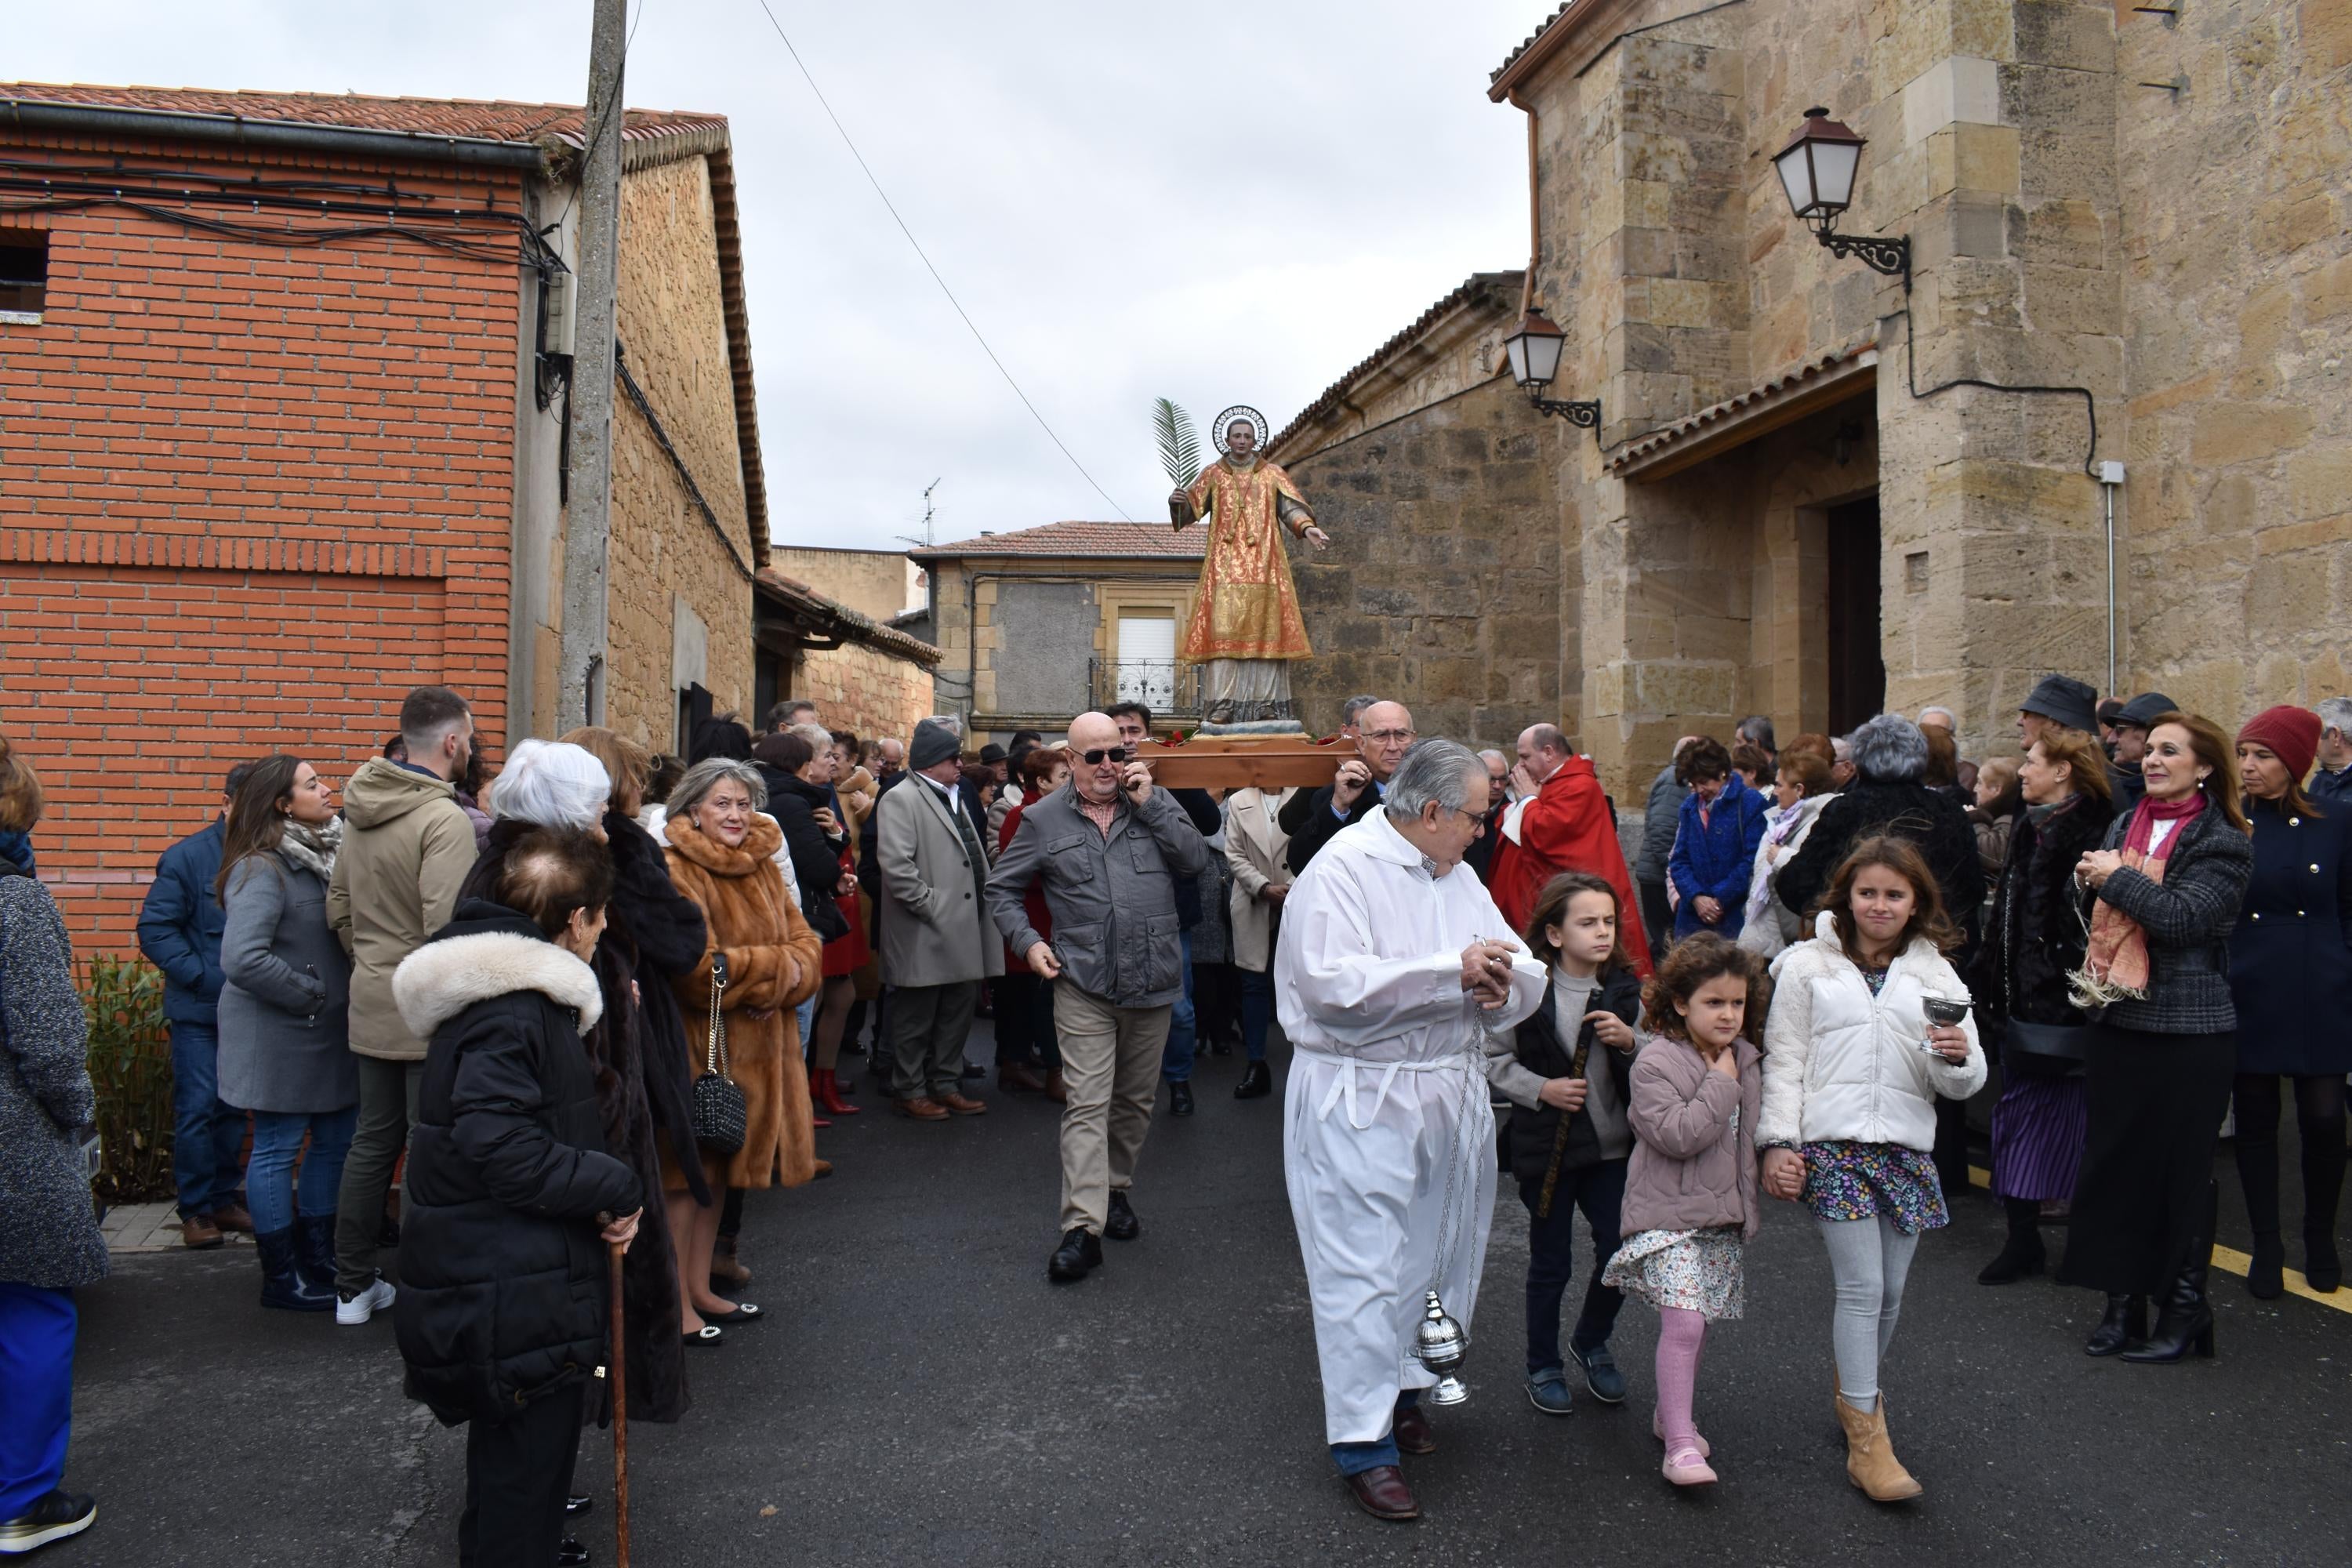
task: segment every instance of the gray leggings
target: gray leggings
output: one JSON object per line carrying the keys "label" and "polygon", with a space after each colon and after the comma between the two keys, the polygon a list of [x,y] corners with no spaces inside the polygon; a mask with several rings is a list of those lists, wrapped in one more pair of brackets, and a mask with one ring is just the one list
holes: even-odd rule
{"label": "gray leggings", "polygon": [[1833,1345],[1839,1389],[1850,1405],[1865,1413],[1877,1407],[1879,1363],[1894,1336],[1905,1282],[1919,1238],[1904,1234],[1883,1216],[1852,1221],[1816,1220],[1828,1250],[1835,1288]]}

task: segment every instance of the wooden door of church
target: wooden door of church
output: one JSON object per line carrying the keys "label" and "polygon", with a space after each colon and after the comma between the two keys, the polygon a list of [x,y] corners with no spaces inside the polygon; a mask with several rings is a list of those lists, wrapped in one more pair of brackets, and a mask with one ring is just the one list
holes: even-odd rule
{"label": "wooden door of church", "polygon": [[1828,604],[1826,620],[1830,734],[1842,735],[1884,709],[1885,675],[1882,647],[1880,506],[1874,495],[1828,509],[1826,518]]}

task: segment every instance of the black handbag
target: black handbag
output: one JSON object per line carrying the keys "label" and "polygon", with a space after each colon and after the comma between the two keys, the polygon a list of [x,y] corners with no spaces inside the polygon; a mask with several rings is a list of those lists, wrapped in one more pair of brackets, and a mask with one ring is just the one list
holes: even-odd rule
{"label": "black handbag", "polygon": [[728,974],[723,952],[713,953],[706,1072],[692,1083],[690,1119],[696,1142],[703,1151],[719,1155],[733,1155],[745,1145],[748,1129],[747,1103],[741,1088],[729,1075],[723,1002]]}
{"label": "black handbag", "polygon": [[2012,1019],[2006,1022],[2002,1044],[2003,1070],[2018,1078],[2061,1079],[2078,1077],[2084,1073],[2093,1026],[2086,1026],[2050,1025]]}

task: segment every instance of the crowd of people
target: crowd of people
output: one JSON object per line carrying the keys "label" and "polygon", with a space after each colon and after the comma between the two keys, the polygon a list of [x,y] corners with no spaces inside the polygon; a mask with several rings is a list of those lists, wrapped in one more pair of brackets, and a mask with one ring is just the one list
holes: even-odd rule
{"label": "crowd of people", "polygon": [[[1717,1479],[1694,1403],[1708,1325],[1742,1315],[1741,1253],[1775,1199],[1809,1209],[1836,1285],[1829,1337],[1852,1482],[1880,1502],[1920,1495],[1890,1439],[1882,1381],[1914,1252],[1969,1185],[1968,1102],[2000,1064],[1989,1163],[2009,1237],[1979,1278],[1998,1286],[2051,1269],[2043,1229],[2069,1226],[2057,1278],[2104,1297],[2086,1352],[2143,1363],[2212,1354],[2213,1152],[2231,1110],[2258,1299],[2285,1286],[2279,1126],[2290,1080],[2301,1137],[2303,1278],[2332,1292],[2352,1041],[2331,1025],[2352,998],[2352,698],[2263,710],[2230,733],[2158,692],[2105,703],[2083,682],[2052,675],[2022,704],[2016,754],[1965,760],[1945,708],[1778,743],[1768,718],[1683,741],[1649,786],[1631,861],[1592,762],[1554,724],[1529,725],[1508,754],[1420,736],[1403,703],[1350,699],[1328,786],[1212,793],[1155,784],[1139,702],[975,749],[949,716],[884,739],[826,729],[812,703],[698,723],[684,757],[659,756],[603,727],[516,745],[489,774],[464,698],[437,686],[408,693],[394,736],[337,790],[311,759],[273,753],[228,771],[220,816],[163,855],[138,930],[165,983],[174,1076],[174,1176],[185,1246],[252,1234],[263,1309],[392,1319],[412,1394],[468,1434],[459,1560],[582,1563],[571,1466],[605,1387],[589,1371],[619,1353],[638,1419],[680,1419],[692,1361],[762,1321],[739,1247],[745,1192],[832,1175],[817,1135],[862,1108],[845,1058],[863,1055],[897,1115],[931,1125],[986,1115],[973,1020],[992,1016],[996,1089],[1059,1104],[1062,1186],[1046,1277],[1075,1285],[1141,1232],[1136,1179],[1154,1116],[1192,1116],[1199,1054],[1244,1052],[1237,1102],[1272,1095],[1271,1025],[1288,1040],[1285,1170],[1309,1285],[1333,1462],[1359,1504],[1384,1520],[1418,1517],[1401,1461],[1434,1447],[1430,1408],[1448,1399],[1443,1346],[1475,1305],[1499,1154],[1528,1213],[1525,1392],[1547,1415],[1629,1397],[1609,1342],[1628,1293],[1659,1312],[1654,1426],[1675,1486]],[[6,944],[0,1174],[28,1217],[0,1227],[0,1551],[26,1551],[88,1526],[96,1504],[62,1489],[76,1288],[105,1273],[79,1132],[93,1115],[69,943],[34,865],[39,782],[0,738],[0,933]],[[1579,1212],[1597,1261],[1563,1342]],[[607,1258],[618,1252],[626,1341],[605,1345]]]}

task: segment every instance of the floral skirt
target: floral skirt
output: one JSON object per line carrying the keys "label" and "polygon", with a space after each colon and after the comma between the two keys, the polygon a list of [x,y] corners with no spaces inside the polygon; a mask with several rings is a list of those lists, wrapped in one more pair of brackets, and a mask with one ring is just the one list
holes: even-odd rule
{"label": "floral skirt", "polygon": [[1744,1316],[1743,1241],[1740,1226],[1721,1226],[1692,1231],[1647,1230],[1624,1238],[1603,1271],[1601,1283],[1639,1298],[1660,1309],[1674,1308],[1699,1312],[1708,1321]]}
{"label": "floral skirt", "polygon": [[1818,1219],[1835,1223],[1882,1216],[1906,1236],[1946,1226],[1949,1218],[1937,1170],[1929,1153],[1893,1144],[1836,1141],[1805,1143],[1801,1152],[1807,1172],[1802,1198]]}

